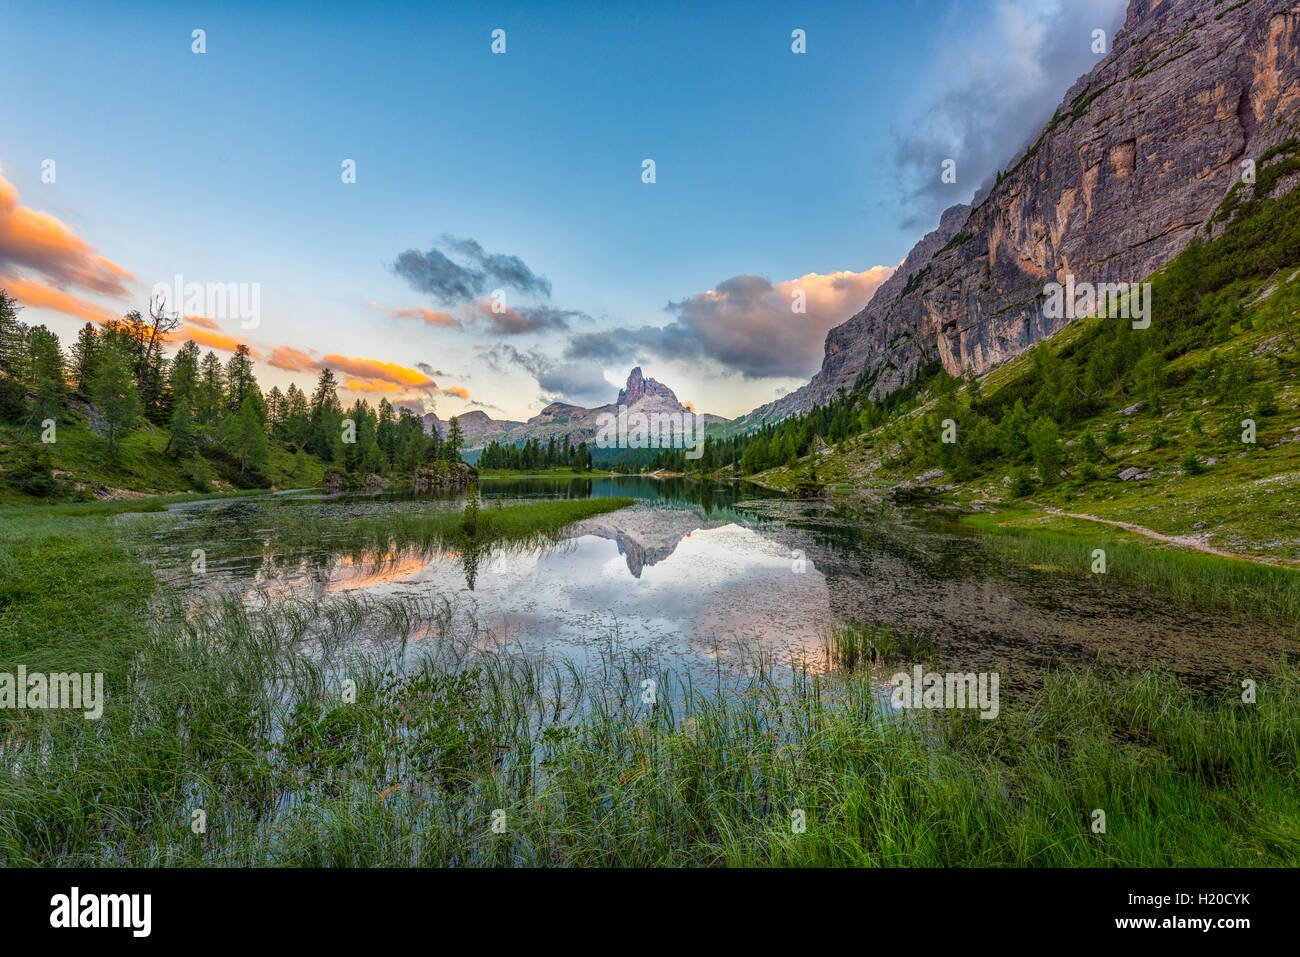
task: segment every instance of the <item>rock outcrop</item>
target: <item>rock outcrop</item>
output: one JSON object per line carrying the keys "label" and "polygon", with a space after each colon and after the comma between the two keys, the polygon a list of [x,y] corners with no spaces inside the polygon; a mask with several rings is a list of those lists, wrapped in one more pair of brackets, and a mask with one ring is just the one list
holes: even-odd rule
{"label": "rock outcrop", "polygon": [[478,480],[478,473],[474,468],[462,462],[450,463],[438,461],[417,468],[413,475],[413,490],[418,493],[428,491],[465,489]]}
{"label": "rock outcrop", "polygon": [[355,484],[354,480],[346,473],[333,468],[326,468],[323,474],[322,486],[325,494],[334,494],[348,490]]}
{"label": "rock outcrop", "polygon": [[639,403],[648,397],[663,399],[671,403],[680,405],[675,394],[671,389],[654,379],[645,379],[640,367],[635,367],[629,375],[624,389],[619,392],[616,404],[630,407]]}
{"label": "rock outcrop", "polygon": [[1067,92],[1050,124],[974,206],[951,207],[864,309],[827,335],[822,368],[807,386],[744,417],[753,424],[802,412],[861,382],[879,397],[906,383],[921,363],[938,360],[950,373],[981,372],[1024,351],[1071,320],[1044,316],[1045,285],[1052,282],[1137,283],[1174,257],[1199,230],[1212,235],[1211,217],[1242,173],[1242,164],[1296,133],[1300,116],[1300,3],[1295,0],[1134,0],[1107,56]]}

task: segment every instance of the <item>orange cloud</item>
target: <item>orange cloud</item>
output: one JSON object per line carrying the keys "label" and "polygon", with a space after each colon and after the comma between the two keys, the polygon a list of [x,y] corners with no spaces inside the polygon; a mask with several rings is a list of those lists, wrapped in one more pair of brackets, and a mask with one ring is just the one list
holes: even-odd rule
{"label": "orange cloud", "polygon": [[[170,334],[169,341],[174,342],[191,339],[200,345],[225,351],[234,352],[239,345],[247,343],[219,331],[219,327],[213,324],[211,328],[201,328],[192,324],[191,317],[186,317],[179,330]],[[249,348],[250,355],[254,357],[261,357],[258,352]]]}
{"label": "orange cloud", "polygon": [[395,363],[372,359],[345,356],[340,354],[328,354],[318,359],[304,351],[288,346],[281,346],[273,349],[267,361],[269,365],[287,371],[318,371],[327,367],[344,374],[343,384],[346,389],[355,392],[392,394],[401,393],[439,393],[464,399],[470,398],[467,390],[459,387],[439,388],[434,380],[421,372]]}
{"label": "orange cloud", "polygon": [[121,318],[108,310],[75,296],[47,286],[37,281],[10,276],[0,279],[0,286],[21,303],[38,308],[46,308],[101,324]]}
{"label": "orange cloud", "polygon": [[464,326],[461,320],[444,311],[435,311],[424,307],[387,309],[372,301],[366,304],[370,307],[397,317],[422,320],[427,325],[454,328],[463,330]]}
{"label": "orange cloud", "polygon": [[97,250],[76,235],[71,229],[55,217],[19,204],[17,189],[0,174],[0,266],[13,265],[37,270],[56,286],[72,286],[125,299],[129,294],[124,282],[134,278],[126,269],[99,255]]}
{"label": "orange cloud", "polygon": [[388,382],[403,389],[430,390],[436,388],[436,383],[421,372],[394,363],[377,360],[349,357],[337,354],[328,354],[320,361],[319,365],[336,369],[362,380],[373,382]]}
{"label": "orange cloud", "polygon": [[346,389],[355,392],[378,393],[393,393],[404,391],[403,387],[395,384],[378,380],[361,380],[350,378],[344,382]]}
{"label": "orange cloud", "polygon": [[268,364],[276,368],[288,371],[306,371],[319,369],[317,361],[307,354],[295,348],[286,346],[280,346],[273,349],[268,360]]}
{"label": "orange cloud", "polygon": [[[22,304],[38,308],[46,308],[102,325],[121,321],[121,317],[106,309],[78,297],[47,286],[37,281],[12,276],[0,278],[0,286]],[[233,353],[242,341],[220,332],[219,325],[205,319],[201,327],[194,324],[194,317],[186,317],[180,328],[168,337],[168,341],[173,343],[192,338],[198,344]],[[251,354],[256,357],[258,352],[250,350]]]}
{"label": "orange cloud", "polygon": [[206,317],[193,315],[187,315],[183,317],[185,322],[192,325],[215,331],[220,331],[220,326],[213,320]]}

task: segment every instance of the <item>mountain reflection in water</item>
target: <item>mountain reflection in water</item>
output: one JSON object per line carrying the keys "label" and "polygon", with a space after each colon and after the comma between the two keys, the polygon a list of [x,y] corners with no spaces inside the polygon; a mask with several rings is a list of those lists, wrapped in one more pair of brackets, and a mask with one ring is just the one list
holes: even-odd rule
{"label": "mountain reflection in water", "polygon": [[282,598],[348,594],[444,596],[490,641],[508,642],[557,657],[584,658],[593,645],[611,642],[652,652],[665,663],[701,673],[757,652],[822,667],[825,631],[838,623],[873,622],[931,635],[942,670],[999,670],[1008,689],[1038,681],[1044,668],[1064,663],[1161,664],[1191,684],[1218,686],[1235,674],[1267,671],[1295,646],[1283,631],[1185,607],[1118,581],[1011,563],[948,514],[790,501],[747,485],[625,478],[568,480],[483,480],[484,508],[500,502],[621,495],[637,499],[635,506],[579,522],[554,546],[425,552],[409,547],[354,555],[325,541],[301,554],[284,554],[269,546],[258,520],[268,508],[317,509],[339,519],[396,508],[460,508],[463,500],[452,497],[298,495],[242,501],[198,503],[175,508],[179,521],[158,534],[165,556],[159,568],[183,568],[195,543],[222,543],[201,587]]}

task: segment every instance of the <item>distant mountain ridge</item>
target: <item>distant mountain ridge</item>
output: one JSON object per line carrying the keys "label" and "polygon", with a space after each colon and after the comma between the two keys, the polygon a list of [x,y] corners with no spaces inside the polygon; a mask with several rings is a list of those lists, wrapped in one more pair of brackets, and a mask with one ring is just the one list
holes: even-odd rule
{"label": "distant mountain ridge", "polygon": [[[479,409],[458,416],[457,420],[465,437],[465,452],[480,451],[493,441],[519,445],[534,437],[544,444],[553,437],[562,441],[566,435],[574,446],[584,441],[590,444],[596,439],[602,415],[617,415],[621,406],[629,412],[675,414],[694,412],[691,407],[679,401],[672,389],[652,378],[645,378],[640,366],[632,369],[615,402],[594,409],[561,402],[552,403],[524,423],[508,420],[494,420]],[[445,437],[447,425],[433,413],[426,413],[423,418],[425,432],[430,434],[434,428]],[[719,416],[701,413],[706,424],[722,424],[730,421]]]}
{"label": "distant mountain ridge", "polygon": [[[1300,131],[1300,5],[1294,0],[1223,0],[1131,0],[1125,22],[1104,59],[1070,88],[1044,132],[974,205],[951,206],[862,310],[826,335],[822,367],[807,385],[740,418],[747,428],[804,412],[862,381],[876,398],[905,385],[923,362],[937,360],[951,373],[981,372],[1019,354],[1072,321],[1043,315],[1044,286],[1071,275],[1090,283],[1139,283],[1181,251],[1198,231],[1216,236],[1215,212],[1243,172],[1242,165]],[[1293,186],[1289,178],[1278,184],[1275,194]]]}

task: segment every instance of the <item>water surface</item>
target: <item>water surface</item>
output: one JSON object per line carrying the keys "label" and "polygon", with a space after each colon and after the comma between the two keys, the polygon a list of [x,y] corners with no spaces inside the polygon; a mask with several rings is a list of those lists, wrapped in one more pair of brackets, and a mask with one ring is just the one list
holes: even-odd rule
{"label": "water surface", "polygon": [[[462,496],[284,494],[254,499],[186,503],[158,532],[160,574],[200,594],[223,590],[253,599],[354,595],[447,597],[461,623],[487,642],[504,642],[553,656],[583,660],[599,645],[641,650],[680,670],[702,677],[735,667],[754,654],[825,668],[825,633],[836,624],[866,621],[921,632],[933,638],[942,670],[999,670],[1005,687],[1032,687],[1046,668],[1059,664],[1163,665],[1192,685],[1213,689],[1240,676],[1266,673],[1297,646],[1283,630],[1194,609],[1112,579],[1012,563],[948,512],[792,501],[753,486],[630,478],[483,480],[483,506],[559,498],[632,496],[635,506],[582,521],[554,546],[489,549],[479,554],[398,546],[383,554],[357,553],[328,538],[293,552],[277,548],[266,528],[270,509],[303,509],[330,516],[342,530],[349,517],[402,509],[461,509]],[[192,576],[189,567],[195,547],[207,554],[207,575]],[[413,635],[412,648],[431,636]]]}

